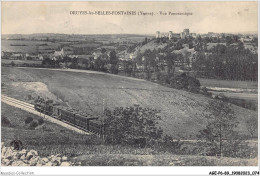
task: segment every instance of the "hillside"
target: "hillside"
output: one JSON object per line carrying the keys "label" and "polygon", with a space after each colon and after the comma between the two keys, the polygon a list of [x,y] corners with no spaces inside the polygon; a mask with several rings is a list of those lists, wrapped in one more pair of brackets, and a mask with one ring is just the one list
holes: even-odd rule
{"label": "hillside", "polygon": [[[5,85],[2,89],[2,93],[21,100],[27,100],[28,95],[35,97],[38,95],[48,97],[57,101],[64,102],[70,106],[87,112],[90,114],[101,114],[103,109],[103,103],[106,108],[112,109],[118,106],[131,106],[134,104],[139,104],[144,107],[150,107],[161,111],[162,120],[158,123],[163,129],[165,133],[173,135],[176,138],[186,138],[190,139],[195,137],[199,130],[205,127],[206,123],[204,115],[204,109],[208,102],[213,100],[201,95],[191,93],[162,86],[148,81],[108,74],[93,71],[73,70],[58,70],[44,69],[22,68],[10,68],[2,67],[2,81]],[[233,107],[240,122],[238,129],[244,133],[248,133],[245,127],[245,120],[251,116],[257,116],[257,112],[235,106]]]}

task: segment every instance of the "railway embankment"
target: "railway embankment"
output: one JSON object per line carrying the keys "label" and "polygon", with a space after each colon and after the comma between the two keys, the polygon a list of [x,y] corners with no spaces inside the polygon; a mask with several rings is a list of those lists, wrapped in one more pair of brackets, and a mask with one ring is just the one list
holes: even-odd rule
{"label": "railway embankment", "polygon": [[33,105],[16,99],[3,95],[1,95],[1,101],[9,105],[26,111],[38,116],[42,117],[43,119],[48,121],[62,126],[70,130],[77,132],[77,133],[91,135],[92,133],[87,132],[83,130],[73,126],[72,125],[56,119],[52,117],[39,112],[35,110]]}

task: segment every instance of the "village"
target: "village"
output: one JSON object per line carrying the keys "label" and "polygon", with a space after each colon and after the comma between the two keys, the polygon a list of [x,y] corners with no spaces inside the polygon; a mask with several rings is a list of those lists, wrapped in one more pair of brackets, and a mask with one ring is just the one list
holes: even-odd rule
{"label": "village", "polygon": [[[1,53],[2,65],[7,65],[26,66],[36,66],[68,68],[82,68],[99,70],[98,66],[105,71],[103,67],[111,68],[111,51],[115,52],[117,68],[122,71],[126,69],[125,63],[133,61],[137,62],[131,66],[139,70],[144,70],[144,63],[145,57],[143,54],[146,49],[153,51],[154,50],[161,49],[156,54],[157,67],[167,67],[166,61],[159,57],[165,54],[164,50],[170,46],[173,53],[181,55],[182,58],[174,61],[179,70],[192,70],[192,64],[197,53],[196,49],[201,43],[199,42],[203,39],[204,43],[203,48],[210,49],[218,44],[226,45],[226,40],[240,42],[253,53],[257,53],[257,46],[253,43],[257,44],[256,35],[251,34],[247,35],[243,34],[229,34],[208,32],[207,34],[201,34],[191,33],[189,29],[184,29],[183,32],[177,33],[156,31],[154,38],[152,35],[140,36],[101,36],[96,36],[96,39],[87,36],[84,41],[78,36],[70,38],[61,36],[58,39],[47,35],[45,36],[34,36],[25,38],[15,36],[3,37],[2,40],[3,47]],[[141,58],[141,62],[137,61],[135,61]],[[30,61],[24,63],[21,61]],[[100,59],[100,66],[98,63]],[[235,43],[231,43],[233,46]],[[18,60],[21,62],[16,62]]]}

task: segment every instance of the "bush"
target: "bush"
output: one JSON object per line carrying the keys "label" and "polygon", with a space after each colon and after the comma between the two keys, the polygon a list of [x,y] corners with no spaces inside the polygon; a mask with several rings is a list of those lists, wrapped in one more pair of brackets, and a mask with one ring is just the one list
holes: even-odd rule
{"label": "bush", "polygon": [[9,127],[11,124],[9,120],[6,116],[2,115],[1,120],[2,127],[3,126]]}
{"label": "bush", "polygon": [[157,115],[158,111],[154,109],[147,108],[143,108],[138,105],[133,106],[135,107],[125,107],[127,108],[119,107],[115,108],[114,111],[106,110],[105,114],[107,118],[105,120],[106,130],[106,134],[105,138],[107,143],[114,144],[122,144],[135,145],[139,147],[143,147],[147,145],[149,141],[159,139],[162,137],[162,130],[156,127],[156,121],[161,118]]}
{"label": "bush", "polygon": [[246,122],[246,126],[249,133],[251,137],[257,137],[258,135],[257,136],[258,122],[258,117],[256,116],[255,116],[248,118],[248,120]]}
{"label": "bush", "polygon": [[186,148],[181,149],[183,148],[182,147],[184,143],[179,140],[175,141],[172,140],[174,139],[170,136],[166,135],[163,137],[163,141],[161,145],[162,146],[165,148],[163,149],[171,153],[178,154],[183,154],[184,151],[182,150]]}
{"label": "bush", "polygon": [[173,77],[170,79],[170,83],[171,87],[179,89],[181,89],[196,93],[200,92],[200,84],[199,80],[196,79],[196,78],[189,76],[187,76],[184,72],[183,74]]}
{"label": "bush", "polygon": [[31,122],[29,127],[31,128],[29,129],[35,129],[38,125],[37,121],[33,121]]}
{"label": "bush", "polygon": [[41,125],[45,122],[44,121],[42,118],[38,120],[38,124]]}
{"label": "bush", "polygon": [[15,64],[12,60],[11,65],[11,66],[15,66]]}
{"label": "bush", "polygon": [[27,117],[25,120],[25,124],[28,124],[32,122],[33,120],[33,118],[31,117]]}

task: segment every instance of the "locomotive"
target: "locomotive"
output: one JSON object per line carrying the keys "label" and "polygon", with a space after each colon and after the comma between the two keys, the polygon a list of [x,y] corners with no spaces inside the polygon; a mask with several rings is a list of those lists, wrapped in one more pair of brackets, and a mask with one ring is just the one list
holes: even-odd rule
{"label": "locomotive", "polygon": [[44,100],[43,98],[39,97],[35,100],[34,107],[38,112],[48,115],[72,125],[85,131],[91,132],[95,134],[101,135],[104,134],[104,125],[101,120],[97,117],[89,117],[89,115],[83,112],[73,109],[64,107],[59,104],[53,102],[53,100]]}

